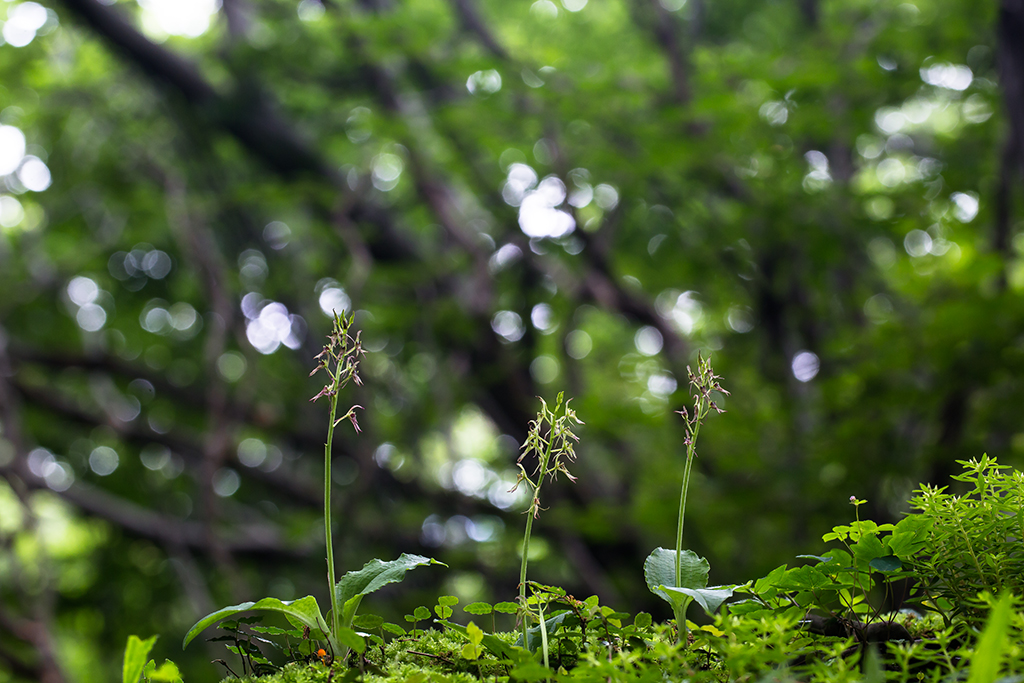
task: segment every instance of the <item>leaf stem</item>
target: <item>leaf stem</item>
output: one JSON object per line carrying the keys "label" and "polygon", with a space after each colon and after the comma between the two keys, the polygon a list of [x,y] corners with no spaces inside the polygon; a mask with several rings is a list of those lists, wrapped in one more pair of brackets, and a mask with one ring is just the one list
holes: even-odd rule
{"label": "leaf stem", "polygon": [[684,532],[685,510],[688,493],[688,489],[692,468],[692,463],[695,456],[695,445],[700,426],[700,420],[704,416],[700,416],[690,439],[690,443],[687,448],[687,458],[685,467],[679,507],[676,547],[675,582],[677,587],[681,585],[681,555]]}

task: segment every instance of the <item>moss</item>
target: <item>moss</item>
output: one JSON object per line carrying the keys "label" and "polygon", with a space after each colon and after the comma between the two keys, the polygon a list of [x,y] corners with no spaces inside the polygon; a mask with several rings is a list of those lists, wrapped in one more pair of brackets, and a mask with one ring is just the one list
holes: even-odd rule
{"label": "moss", "polygon": [[[474,683],[480,680],[479,676],[492,677],[496,674],[506,675],[505,668],[486,655],[478,664],[461,658],[461,650],[467,640],[456,634],[429,629],[420,637],[395,639],[385,645],[383,652],[379,646],[368,648],[363,657],[364,682],[369,683],[397,682],[428,683]],[[246,683],[339,683],[344,677],[345,669],[340,664],[330,668],[318,660],[307,663],[291,662],[273,675],[262,677],[247,676],[240,679]],[[516,633],[499,633],[498,636],[510,643],[515,641]]]}

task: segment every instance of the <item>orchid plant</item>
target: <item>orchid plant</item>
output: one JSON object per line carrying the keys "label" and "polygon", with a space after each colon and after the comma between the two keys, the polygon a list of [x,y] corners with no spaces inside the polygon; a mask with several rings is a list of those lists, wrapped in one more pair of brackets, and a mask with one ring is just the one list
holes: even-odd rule
{"label": "orchid plant", "polygon": [[334,313],[331,333],[327,336],[328,342],[316,357],[318,363],[311,376],[322,370],[328,375],[328,381],[310,401],[326,397],[330,405],[327,435],[324,452],[324,523],[328,582],[331,608],[325,620],[314,596],[307,596],[290,602],[271,597],[223,608],[202,618],[188,631],[183,642],[183,648],[206,628],[244,611],[265,611],[282,613],[294,625],[309,629],[309,638],[326,640],[331,650],[331,657],[344,659],[350,651],[363,652],[366,646],[364,638],[351,627],[363,597],[388,584],[403,580],[405,572],[419,566],[444,563],[420,555],[403,554],[397,559],[389,562],[373,559],[360,570],[346,573],[339,582],[335,580],[331,515],[332,449],[335,426],[348,420],[357,433],[361,431],[355,413],[361,406],[353,405],[341,417],[337,416],[338,395],[351,381],[359,386],[358,363],[363,353],[359,333],[352,333],[354,318]]}
{"label": "orchid plant", "polygon": [[698,352],[696,373],[687,365],[687,370],[694,401],[692,412],[684,408],[676,412],[683,417],[685,428],[686,459],[680,496],[675,549],[656,548],[648,557],[644,564],[645,578],[650,590],[670,604],[674,613],[679,641],[685,643],[687,638],[686,609],[694,599],[709,613],[714,612],[733,592],[733,587],[721,586],[708,588],[709,562],[690,550],[683,550],[685,512],[689,485],[696,453],[696,443],[703,421],[712,411],[724,413],[712,397],[712,392],[730,395],[719,383],[720,377],[715,375],[709,358],[705,359]]}

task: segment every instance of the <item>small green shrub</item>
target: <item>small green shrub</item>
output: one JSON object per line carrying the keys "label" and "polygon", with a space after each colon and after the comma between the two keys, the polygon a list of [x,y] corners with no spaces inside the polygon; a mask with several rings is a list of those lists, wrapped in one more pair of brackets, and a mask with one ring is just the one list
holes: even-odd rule
{"label": "small green shrub", "polygon": [[980,460],[958,461],[966,471],[952,478],[970,485],[970,489],[962,495],[946,493],[947,487],[923,485],[909,503],[926,522],[927,550],[919,559],[918,573],[931,580],[929,590],[936,598],[935,607],[944,611],[951,610],[975,622],[984,616],[977,597],[982,592],[998,593],[1004,590],[1024,597],[1024,473],[1001,464],[986,454]]}

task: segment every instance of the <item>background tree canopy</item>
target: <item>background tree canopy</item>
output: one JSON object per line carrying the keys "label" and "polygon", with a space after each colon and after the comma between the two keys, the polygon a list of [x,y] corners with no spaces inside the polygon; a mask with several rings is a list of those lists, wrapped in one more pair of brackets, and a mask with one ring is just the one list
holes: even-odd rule
{"label": "background tree canopy", "polygon": [[518,448],[539,402],[564,389],[582,420],[575,484],[550,485],[534,537],[532,577],[611,604],[669,615],[643,583],[642,560],[653,547],[672,544],[684,449],[678,409],[688,403],[686,367],[702,349],[732,393],[702,431],[685,544],[711,560],[714,583],[743,582],[820,545],[821,533],[850,518],[849,495],[869,499],[868,517],[894,520],[917,482],[945,483],[960,459],[988,452],[1011,464],[1024,459],[1024,240],[1019,211],[1024,134],[1024,9],[1019,0],[979,3],[962,0],[257,0],[7,0],[0,58],[0,681],[101,681],[114,677],[127,634],[164,634],[155,653],[176,658],[190,681],[216,680],[215,651],[176,646],[194,619],[221,605],[259,597],[323,596],[322,459],[327,409],[307,401],[323,384],[308,377],[335,310],[353,310],[365,345],[363,385],[340,399],[361,405],[362,435],[339,427],[335,445],[336,550],[340,571],[412,551],[447,562],[369,600],[366,608],[397,616],[445,591],[472,600],[515,596],[524,499],[510,493]]}

